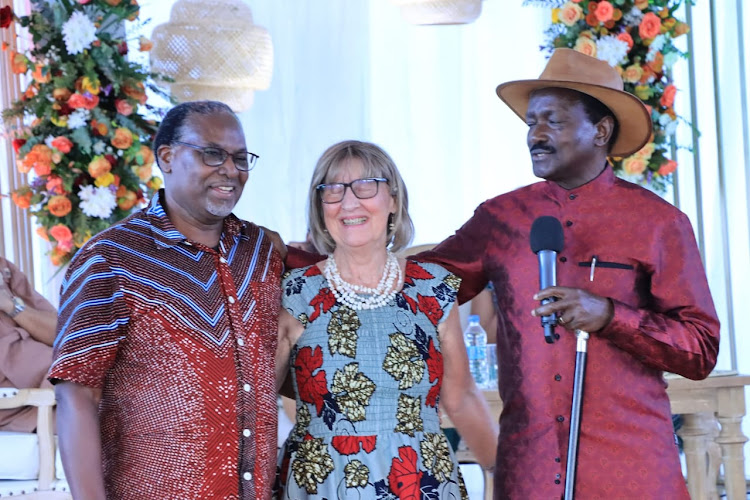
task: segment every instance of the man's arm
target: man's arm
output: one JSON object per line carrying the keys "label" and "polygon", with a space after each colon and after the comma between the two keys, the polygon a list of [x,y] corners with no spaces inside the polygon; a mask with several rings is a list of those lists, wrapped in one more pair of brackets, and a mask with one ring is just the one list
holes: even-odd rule
{"label": "man's arm", "polygon": [[57,402],[57,426],[61,455],[66,477],[71,489],[72,496],[77,499],[96,500],[106,500],[102,465],[100,427],[98,413],[98,408],[101,397],[101,390],[70,382],[63,381],[56,383],[55,390]]}
{"label": "man's arm", "polygon": [[470,300],[484,289],[489,281],[484,268],[484,260],[491,237],[491,228],[495,225],[492,217],[485,204],[481,204],[476,210],[472,218],[468,221],[451,236],[431,250],[425,251],[412,257],[417,260],[436,263],[444,267],[458,276],[462,279],[458,296],[459,304]]}

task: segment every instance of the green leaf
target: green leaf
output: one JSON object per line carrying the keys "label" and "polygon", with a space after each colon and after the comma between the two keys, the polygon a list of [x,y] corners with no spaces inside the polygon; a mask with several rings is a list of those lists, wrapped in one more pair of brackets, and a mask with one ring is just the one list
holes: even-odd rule
{"label": "green leaf", "polygon": [[72,132],[71,135],[72,140],[78,145],[83,152],[87,154],[91,154],[92,140],[86,127],[79,127]]}

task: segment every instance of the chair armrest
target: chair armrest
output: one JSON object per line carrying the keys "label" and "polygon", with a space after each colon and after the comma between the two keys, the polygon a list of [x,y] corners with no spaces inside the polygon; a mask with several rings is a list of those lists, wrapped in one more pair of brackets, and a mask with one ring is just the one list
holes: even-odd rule
{"label": "chair armrest", "polygon": [[47,490],[55,479],[55,433],[53,415],[53,409],[56,403],[54,390],[50,388],[21,389],[3,388],[0,392],[0,409],[7,409],[25,406],[33,406],[38,407],[37,422],[37,433],[40,455],[39,490]]}

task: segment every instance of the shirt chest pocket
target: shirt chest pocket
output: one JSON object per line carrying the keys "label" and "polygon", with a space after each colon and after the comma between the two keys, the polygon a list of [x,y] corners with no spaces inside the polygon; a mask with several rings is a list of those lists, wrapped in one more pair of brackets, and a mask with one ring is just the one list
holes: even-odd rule
{"label": "shirt chest pocket", "polygon": [[598,295],[613,298],[629,304],[637,303],[637,298],[640,294],[638,289],[648,285],[638,276],[642,276],[638,269],[637,264],[634,260],[620,255],[608,254],[593,255],[586,259],[578,262],[579,278],[585,280],[586,284],[584,288]]}

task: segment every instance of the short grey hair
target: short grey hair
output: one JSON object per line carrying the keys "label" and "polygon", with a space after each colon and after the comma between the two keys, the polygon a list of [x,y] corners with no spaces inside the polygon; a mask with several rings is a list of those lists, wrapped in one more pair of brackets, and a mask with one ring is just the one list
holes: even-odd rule
{"label": "short grey hair", "polygon": [[382,177],[388,179],[388,185],[396,205],[396,211],[391,218],[395,229],[388,233],[388,245],[392,251],[397,252],[407,247],[413,238],[414,228],[412,220],[408,212],[408,193],[402,178],[392,158],[380,147],[372,143],[350,140],[337,143],[327,149],[317,162],[312,178],[308,195],[308,224],[311,239],[317,251],[324,254],[332,253],[336,245],[330,234],[326,231],[321,200],[317,190],[318,185],[328,182],[348,159],[356,158],[362,161],[365,177]]}

